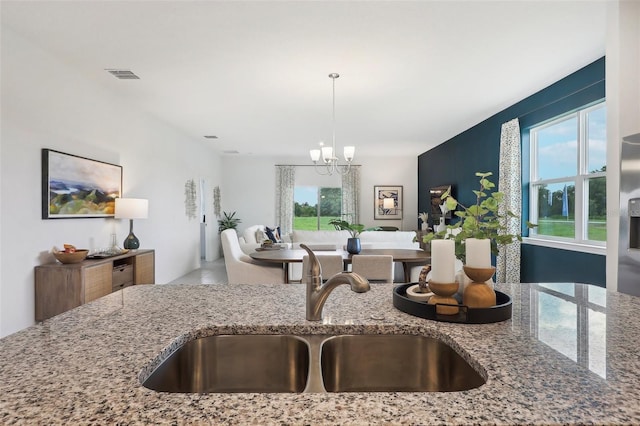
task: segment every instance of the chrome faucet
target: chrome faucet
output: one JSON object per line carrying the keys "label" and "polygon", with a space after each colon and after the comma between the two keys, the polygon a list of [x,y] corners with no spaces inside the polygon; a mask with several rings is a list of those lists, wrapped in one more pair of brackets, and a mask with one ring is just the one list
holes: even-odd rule
{"label": "chrome faucet", "polygon": [[306,276],[306,319],[312,321],[318,321],[322,319],[322,312],[324,304],[329,295],[338,285],[345,284],[349,284],[353,292],[360,293],[366,292],[370,290],[370,286],[368,280],[358,274],[351,272],[341,272],[333,276],[323,284],[321,273],[321,267],[317,258],[311,249],[304,244],[300,244],[300,247],[307,251],[309,258],[309,271],[302,271]]}

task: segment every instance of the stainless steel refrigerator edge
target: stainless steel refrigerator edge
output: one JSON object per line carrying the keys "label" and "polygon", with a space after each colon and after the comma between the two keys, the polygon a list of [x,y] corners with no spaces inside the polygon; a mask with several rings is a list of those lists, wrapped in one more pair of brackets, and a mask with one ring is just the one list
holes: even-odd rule
{"label": "stainless steel refrigerator edge", "polygon": [[624,137],[622,141],[620,176],[620,218],[619,241],[618,279],[618,290],[625,293],[640,296],[640,133]]}

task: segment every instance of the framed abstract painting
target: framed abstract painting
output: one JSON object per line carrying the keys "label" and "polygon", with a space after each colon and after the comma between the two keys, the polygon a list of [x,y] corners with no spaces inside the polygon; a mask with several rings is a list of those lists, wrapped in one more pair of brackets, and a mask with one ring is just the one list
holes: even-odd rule
{"label": "framed abstract painting", "polygon": [[402,194],[403,188],[402,186],[374,186],[374,220],[383,220],[387,219],[398,220],[402,219],[403,198]]}
{"label": "framed abstract painting", "polygon": [[42,219],[82,218],[113,217],[115,210],[115,199],[122,196],[122,166],[86,158],[49,149],[42,149]]}

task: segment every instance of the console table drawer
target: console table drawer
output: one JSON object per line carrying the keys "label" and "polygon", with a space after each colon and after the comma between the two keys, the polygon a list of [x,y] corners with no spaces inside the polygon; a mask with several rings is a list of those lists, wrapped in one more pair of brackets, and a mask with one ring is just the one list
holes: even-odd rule
{"label": "console table drawer", "polygon": [[133,284],[134,269],[132,264],[127,264],[123,265],[114,266],[113,271],[113,280],[112,282],[114,290],[117,289],[123,288],[124,286]]}

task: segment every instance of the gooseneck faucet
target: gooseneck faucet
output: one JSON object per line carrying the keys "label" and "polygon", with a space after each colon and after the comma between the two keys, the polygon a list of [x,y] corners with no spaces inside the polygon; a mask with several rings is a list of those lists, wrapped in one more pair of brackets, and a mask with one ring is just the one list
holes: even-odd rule
{"label": "gooseneck faucet", "polygon": [[349,284],[353,292],[360,293],[366,292],[370,290],[370,286],[368,280],[358,274],[351,272],[341,272],[333,276],[323,284],[322,280],[320,264],[316,256],[308,246],[301,244],[300,247],[307,251],[309,258],[309,271],[303,271],[306,279],[306,319],[312,321],[320,321],[322,318],[322,312],[324,304],[329,295],[338,285],[345,284]]}

